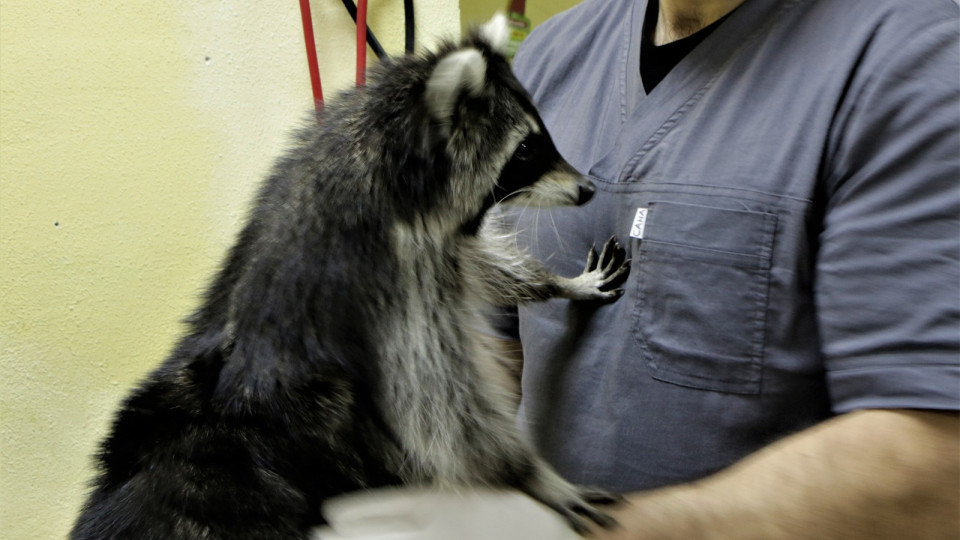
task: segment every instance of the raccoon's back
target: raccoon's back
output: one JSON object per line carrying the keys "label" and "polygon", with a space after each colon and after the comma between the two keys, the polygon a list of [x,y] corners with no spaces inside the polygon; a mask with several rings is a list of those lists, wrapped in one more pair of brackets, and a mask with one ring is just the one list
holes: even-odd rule
{"label": "raccoon's back", "polygon": [[[251,210],[245,227],[233,249],[232,272],[219,275],[213,288],[228,289],[234,313],[270,312],[291,324],[316,322],[317,317],[333,325],[346,316],[359,324],[372,313],[365,307],[385,301],[380,294],[394,281],[395,265],[389,243],[390,232],[395,216],[390,194],[384,193],[379,166],[368,150],[357,149],[375,141],[359,141],[358,127],[342,118],[342,114],[301,130],[293,148],[277,162],[270,176],[263,184]],[[335,340],[336,332],[326,336]]]}
{"label": "raccoon's back", "polygon": [[[367,392],[351,371],[330,363],[295,381],[286,381],[282,391],[245,402],[239,410],[230,405],[231,392],[219,377],[225,366],[218,358],[193,359],[172,357],[126,400],[98,457],[101,474],[71,537],[78,540],[111,538],[252,539],[306,538],[305,526],[322,522],[319,510],[324,498],[358,489],[397,483],[384,466],[390,442],[379,426]],[[236,388],[238,398],[244,393]]]}

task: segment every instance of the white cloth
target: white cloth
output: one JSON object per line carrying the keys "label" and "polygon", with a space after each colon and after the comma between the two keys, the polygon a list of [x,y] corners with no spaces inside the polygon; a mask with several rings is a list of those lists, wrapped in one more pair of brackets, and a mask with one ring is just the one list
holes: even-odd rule
{"label": "white cloth", "polygon": [[523,494],[515,491],[474,490],[459,492],[406,488],[392,488],[350,494],[327,501],[323,508],[324,515],[330,525],[316,530],[313,540],[575,540],[580,538],[559,515]]}

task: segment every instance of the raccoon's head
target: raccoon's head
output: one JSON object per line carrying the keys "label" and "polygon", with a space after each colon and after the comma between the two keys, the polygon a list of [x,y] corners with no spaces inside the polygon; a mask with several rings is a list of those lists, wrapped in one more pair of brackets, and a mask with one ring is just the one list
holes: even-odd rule
{"label": "raccoon's head", "polygon": [[460,45],[440,52],[425,84],[424,99],[430,115],[445,142],[443,146],[449,160],[451,203],[457,206],[465,223],[479,219],[495,203],[554,206],[580,205],[589,200],[595,188],[560,156],[529,96],[514,76],[503,53],[509,31],[505,16],[499,15],[488,23],[470,32]]}

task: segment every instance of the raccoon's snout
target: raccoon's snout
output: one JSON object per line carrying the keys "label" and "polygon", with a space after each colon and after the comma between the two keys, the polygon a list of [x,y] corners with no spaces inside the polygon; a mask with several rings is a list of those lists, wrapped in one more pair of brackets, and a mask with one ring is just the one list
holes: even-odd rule
{"label": "raccoon's snout", "polygon": [[589,201],[595,193],[596,189],[593,183],[588,180],[583,180],[578,183],[578,196],[576,205],[582,205]]}

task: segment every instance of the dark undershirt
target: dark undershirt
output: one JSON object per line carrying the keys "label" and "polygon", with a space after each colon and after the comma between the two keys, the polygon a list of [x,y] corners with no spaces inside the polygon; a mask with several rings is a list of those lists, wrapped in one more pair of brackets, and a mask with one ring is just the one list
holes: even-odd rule
{"label": "dark undershirt", "polygon": [[654,45],[651,39],[655,29],[659,11],[659,2],[655,0],[649,0],[644,20],[643,37],[640,54],[640,73],[645,91],[648,95],[678,63],[726,19],[727,15],[690,36],[661,46]]}

